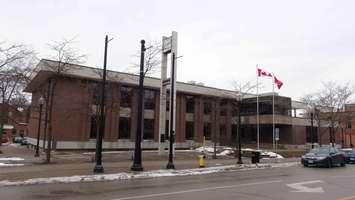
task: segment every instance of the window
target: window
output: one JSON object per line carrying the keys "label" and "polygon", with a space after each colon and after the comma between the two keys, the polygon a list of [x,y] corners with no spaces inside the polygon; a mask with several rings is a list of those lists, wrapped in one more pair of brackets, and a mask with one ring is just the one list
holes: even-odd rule
{"label": "window", "polygon": [[131,126],[131,122],[130,118],[124,117],[120,117],[119,120],[119,131],[118,138],[121,139],[129,139],[130,137]]}
{"label": "window", "polygon": [[195,104],[194,98],[193,96],[186,96],[186,113],[194,113],[194,102]]}
{"label": "window", "polygon": [[237,137],[238,125],[234,124],[233,124],[231,128],[232,128],[232,134],[231,132],[232,136],[231,134],[232,138],[232,141],[236,141]]}
{"label": "window", "polygon": [[224,100],[221,100],[220,105],[220,116],[226,116],[227,114],[227,107],[228,101],[226,99],[222,99]]}
{"label": "window", "polygon": [[95,82],[91,82],[90,87],[90,88],[92,92],[92,104],[95,105],[99,105],[100,103],[100,88],[99,90],[100,86],[99,88],[100,85],[99,84]]}
{"label": "window", "polygon": [[144,109],[154,110],[155,108],[155,91],[153,90],[145,90],[144,93]]}
{"label": "window", "polygon": [[132,101],[133,92],[133,88],[122,86],[120,89],[120,107],[131,107]]}
{"label": "window", "polygon": [[193,140],[194,136],[194,122],[188,121],[186,121],[186,124],[185,131],[186,129],[185,134],[185,138],[188,140]]}
{"label": "window", "polygon": [[91,122],[90,135],[90,139],[96,139],[96,137],[98,130],[98,115],[94,114],[91,117]]}
{"label": "window", "polygon": [[203,129],[204,133],[204,136],[206,140],[211,140],[211,123],[207,122],[204,122],[204,128],[203,126],[204,131]]}
{"label": "window", "polygon": [[208,115],[211,114],[212,110],[212,100],[210,99],[205,99],[204,104],[204,114]]}
{"label": "window", "polygon": [[226,131],[227,133],[226,126],[225,124],[224,124],[220,124],[220,135],[222,136],[226,136]]}
{"label": "window", "polygon": [[144,119],[144,128],[143,139],[150,140],[148,139],[153,139],[154,137],[154,119]]}

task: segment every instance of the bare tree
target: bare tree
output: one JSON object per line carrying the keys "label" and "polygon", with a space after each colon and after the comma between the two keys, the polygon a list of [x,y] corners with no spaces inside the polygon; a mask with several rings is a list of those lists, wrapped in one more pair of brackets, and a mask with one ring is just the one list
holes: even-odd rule
{"label": "bare tree", "polygon": [[237,153],[238,159],[238,164],[242,164],[242,155],[241,148],[242,143],[241,138],[241,112],[243,105],[243,99],[244,99],[251,94],[250,93],[257,85],[252,83],[251,81],[244,82],[238,81],[233,81],[233,84],[235,92],[235,102],[234,100],[232,109],[237,113],[237,145],[236,149],[238,150],[238,155]]}
{"label": "bare tree", "polygon": [[[160,71],[159,67],[161,63],[161,58],[162,46],[160,42],[147,42],[147,47],[145,52],[144,65],[145,66],[144,73],[144,77],[150,75],[152,75]],[[138,60],[136,61],[138,62],[133,63],[131,67],[133,69],[128,71],[133,71],[134,74],[139,74],[139,69],[140,65],[139,64],[140,52],[137,52],[133,57]]]}
{"label": "bare tree", "polygon": [[[14,103],[16,99],[25,98],[25,95],[22,91],[24,88],[30,75],[32,66],[34,65],[36,59],[34,51],[29,49],[23,45],[11,45],[7,47],[0,46],[0,99],[2,105],[0,111],[0,138],[2,138],[3,127],[8,114],[6,110],[7,105]],[[19,105],[15,105],[17,109]],[[0,43],[1,45],[5,43]],[[0,146],[2,142],[1,140]]]}
{"label": "bare tree", "polygon": [[14,62],[28,57],[35,53],[34,52],[34,51],[30,49],[26,46],[22,44],[9,44],[6,42],[0,42],[0,69],[11,67],[10,65]]}
{"label": "bare tree", "polygon": [[346,103],[349,103],[350,99],[353,94],[353,89],[348,83],[343,85],[331,81],[323,83],[323,88],[318,93],[306,95],[302,101],[316,109],[315,115],[318,121],[318,126],[320,126],[322,119],[326,123],[329,128],[329,139],[330,143],[334,146],[335,140],[335,134],[340,125],[346,118],[344,114],[341,114],[344,112]]}
{"label": "bare tree", "polygon": [[44,96],[46,102],[46,106],[45,121],[47,122],[45,126],[48,126],[47,146],[46,153],[46,163],[49,163],[51,158],[52,142],[53,138],[52,137],[52,127],[53,119],[52,115],[53,111],[53,102],[56,91],[56,87],[59,77],[61,76],[71,68],[73,67],[72,64],[79,64],[84,62],[87,55],[81,54],[79,50],[73,47],[73,45],[75,42],[75,38],[70,39],[63,39],[59,41],[54,41],[48,44],[49,48],[51,52],[51,59],[55,60],[55,62],[44,61],[45,67],[51,70],[53,74],[48,80],[47,84],[47,88],[46,93],[48,94]]}

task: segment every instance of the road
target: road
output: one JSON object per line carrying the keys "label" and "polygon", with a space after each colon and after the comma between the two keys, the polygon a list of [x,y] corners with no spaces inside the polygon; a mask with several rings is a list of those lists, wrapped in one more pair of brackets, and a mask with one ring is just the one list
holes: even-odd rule
{"label": "road", "polygon": [[191,199],[196,200],[221,199],[248,199],[253,200],[266,199],[279,200],[277,199],[328,200],[326,199],[348,200],[355,199],[355,165],[347,165],[346,167],[326,168],[305,168],[300,165],[290,167],[239,171],[218,173],[206,175],[177,177],[167,177],[111,182],[99,182],[67,184],[55,184],[24,186],[2,187],[0,189],[1,199],[10,199],[15,200],[24,199],[28,200],[37,199],[61,199],[110,200],[154,200],[158,199],[165,200]]}

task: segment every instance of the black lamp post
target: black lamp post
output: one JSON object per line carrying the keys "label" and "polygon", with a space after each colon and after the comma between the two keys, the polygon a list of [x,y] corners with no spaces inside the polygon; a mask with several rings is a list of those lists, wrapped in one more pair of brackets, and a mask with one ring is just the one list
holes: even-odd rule
{"label": "black lamp post", "polygon": [[105,40],[104,59],[103,74],[101,87],[100,110],[99,130],[96,136],[96,154],[95,152],[96,160],[96,164],[94,168],[94,173],[103,173],[104,169],[102,163],[102,142],[105,129],[105,111],[104,113],[105,105],[105,97],[106,73],[107,53],[107,47],[109,40],[108,41],[108,37],[106,34]]}
{"label": "black lamp post", "polygon": [[313,133],[313,127],[314,115],[314,111],[312,110],[310,114],[311,116],[311,148],[313,149],[314,148]]}
{"label": "black lamp post", "polygon": [[144,89],[143,85],[144,79],[144,56],[146,48],[145,47],[145,41],[141,39],[141,49],[140,66],[139,87],[138,102],[137,121],[137,125],[136,138],[135,145],[134,160],[133,165],[131,168],[132,171],[143,171],[142,160],[142,154],[141,143],[143,119],[143,101]]}
{"label": "black lamp post", "polygon": [[39,117],[38,124],[37,139],[36,149],[35,153],[35,157],[39,157],[39,145],[40,135],[41,123],[42,113],[42,109],[44,102],[44,100],[42,96],[41,96],[38,101],[39,105]]}
{"label": "black lamp post", "polygon": [[238,119],[237,130],[238,146],[238,159],[237,164],[243,164],[242,159],[241,141],[241,112],[242,102],[242,98],[238,98],[239,103],[238,101],[237,105],[238,103]]}

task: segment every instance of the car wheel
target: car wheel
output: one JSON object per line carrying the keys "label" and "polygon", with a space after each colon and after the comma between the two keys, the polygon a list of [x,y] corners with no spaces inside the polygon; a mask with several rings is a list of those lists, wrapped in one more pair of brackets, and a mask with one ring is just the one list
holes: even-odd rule
{"label": "car wheel", "polygon": [[308,167],[308,166],[305,162],[303,165],[304,167]]}
{"label": "car wheel", "polygon": [[332,160],[330,158],[328,159],[327,168],[332,168],[333,167],[332,162]]}
{"label": "car wheel", "polygon": [[345,159],[343,159],[341,163],[341,167],[344,167],[346,163]]}

